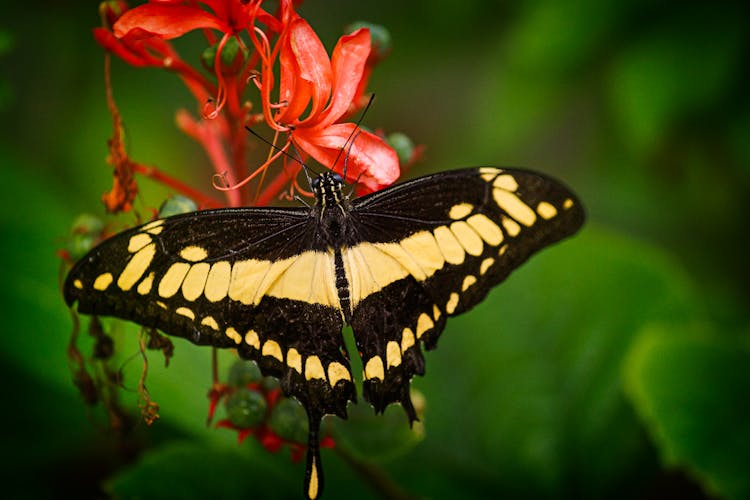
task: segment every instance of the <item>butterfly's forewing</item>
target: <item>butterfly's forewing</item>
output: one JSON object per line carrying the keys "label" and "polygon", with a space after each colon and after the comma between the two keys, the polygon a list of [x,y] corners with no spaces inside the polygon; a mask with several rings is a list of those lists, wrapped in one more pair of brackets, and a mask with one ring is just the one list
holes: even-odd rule
{"label": "butterfly's forewing", "polygon": [[68,304],[78,303],[78,311],[86,314],[116,316],[203,344],[219,347],[235,347],[242,356],[256,361],[264,374],[278,377],[286,394],[298,398],[314,421],[328,413],[345,416],[347,403],[355,393],[341,335],[343,321],[335,284],[333,252],[319,243],[315,221],[306,209],[272,209],[248,208],[205,211],[154,221],[114,236],[97,247],[71,270],[65,284],[65,297]]}
{"label": "butterfly's forewing", "polygon": [[413,374],[423,374],[424,366],[420,343],[432,349],[444,327],[446,317],[462,313],[480,302],[492,288],[536,251],[576,232],[584,221],[584,212],[576,196],[559,182],[529,171],[485,167],[440,173],[414,180],[353,201],[352,220],[357,238],[343,254],[348,276],[353,309],[352,325],[365,370],[364,396],[381,412],[389,402],[401,402],[412,420],[415,416],[409,397],[409,385]]}

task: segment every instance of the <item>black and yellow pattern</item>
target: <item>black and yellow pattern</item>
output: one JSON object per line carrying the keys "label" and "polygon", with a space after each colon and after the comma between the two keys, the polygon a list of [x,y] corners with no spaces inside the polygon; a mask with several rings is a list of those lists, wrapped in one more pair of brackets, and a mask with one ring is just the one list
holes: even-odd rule
{"label": "black and yellow pattern", "polygon": [[296,397],[307,410],[310,428],[305,494],[310,498],[319,497],[323,482],[318,446],[318,431],[321,418],[328,413],[346,418],[346,407],[356,394],[341,332],[345,323],[351,324],[364,368],[363,396],[380,412],[391,402],[400,402],[411,421],[416,418],[409,394],[411,377],[425,373],[421,346],[434,349],[447,317],[466,312],[534,252],[579,230],[585,215],[575,195],[553,179],[527,171],[483,167],[434,174],[350,201],[342,193],[342,178],[334,173],[323,173],[313,183],[317,203],[311,208],[243,208],[203,211],[154,221],[114,236],[91,251],[69,272],[64,290],[66,302],[85,314],[118,316],[205,345],[236,348],[241,356],[257,361],[264,375],[279,377],[285,395]]}

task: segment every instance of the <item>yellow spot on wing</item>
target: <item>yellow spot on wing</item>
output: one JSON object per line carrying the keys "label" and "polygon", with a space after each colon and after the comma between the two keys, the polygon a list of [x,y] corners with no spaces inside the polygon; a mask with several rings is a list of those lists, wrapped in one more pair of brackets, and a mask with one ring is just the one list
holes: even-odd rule
{"label": "yellow spot on wing", "polygon": [[557,215],[557,209],[551,204],[547,202],[543,201],[538,204],[536,211],[542,218],[546,219],[550,219]]}
{"label": "yellow spot on wing", "polygon": [[437,305],[435,304],[433,304],[433,317],[436,322],[440,317],[441,315],[441,312]]}
{"label": "yellow spot on wing", "polygon": [[434,230],[434,236],[439,247],[446,262],[455,265],[461,264],[464,261],[466,252],[449,228],[445,226],[440,226]]}
{"label": "yellow spot on wing", "polygon": [[229,297],[246,305],[253,303],[260,284],[271,265],[271,261],[251,259],[235,262],[232,268],[230,282],[228,290]]}
{"label": "yellow spot on wing", "polygon": [[415,344],[415,339],[414,334],[410,328],[405,328],[402,333],[401,345],[401,349],[402,353],[404,352]]}
{"label": "yellow spot on wing", "polygon": [[432,233],[427,231],[420,231],[402,240],[400,244],[419,266],[426,276],[432,276],[435,272],[443,267],[445,263],[442,253]]}
{"label": "yellow spot on wing", "polygon": [[146,233],[138,233],[131,237],[129,241],[128,248],[128,252],[133,253],[141,249],[148,244],[151,243],[152,239],[150,235]]}
{"label": "yellow spot on wing", "polygon": [[225,298],[228,292],[231,278],[231,264],[227,261],[219,261],[212,265],[206,281],[204,293],[207,299],[212,302],[217,302]]}
{"label": "yellow spot on wing", "polygon": [[159,234],[163,228],[161,227],[164,222],[164,219],[158,219],[147,224],[141,228],[141,231],[145,231],[154,234]]}
{"label": "yellow spot on wing", "polygon": [[245,304],[258,304],[265,295],[326,305],[340,309],[335,283],[333,256],[332,252],[322,252],[308,251],[294,257],[276,261],[250,259],[236,262],[232,268],[228,291],[229,297]]}
{"label": "yellow spot on wing", "polygon": [[514,177],[508,174],[504,174],[496,177],[493,183],[493,186],[498,189],[514,192],[518,189],[518,185]]}
{"label": "yellow spot on wing", "polygon": [[506,244],[499,249],[498,255],[501,256],[505,254],[508,248],[508,245]]}
{"label": "yellow spot on wing", "polygon": [[96,278],[93,284],[93,288],[101,291],[106,290],[113,281],[113,277],[111,273],[103,273]]}
{"label": "yellow spot on wing", "polygon": [[[251,329],[245,335],[244,340],[246,344],[258,349],[260,348],[260,341],[257,332]],[[237,341],[238,344],[241,341]]]}
{"label": "yellow spot on wing", "polygon": [[156,252],[156,248],[154,243],[150,243],[134,254],[118,278],[117,284],[122,290],[126,291],[130,290],[135,283],[140,279],[149,266]]}
{"label": "yellow spot on wing", "polygon": [[331,387],[335,387],[336,383],[341,380],[351,380],[351,377],[347,368],[342,364],[338,362],[333,362],[328,365],[328,377]]}
{"label": "yellow spot on wing", "polygon": [[151,289],[153,285],[154,277],[154,272],[152,271],[140,282],[137,288],[137,292],[142,295],[146,295],[146,294],[150,293]]}
{"label": "yellow spot on wing", "polygon": [[469,276],[466,276],[462,284],[462,291],[466,291],[466,290],[477,282],[477,281],[476,277],[472,275],[467,275]]}
{"label": "yellow spot on wing", "polygon": [[416,331],[416,335],[417,339],[420,339],[424,333],[428,331],[434,327],[434,323],[428,314],[422,313],[418,318],[417,322]]}
{"label": "yellow spot on wing", "polygon": [[483,241],[475,231],[464,221],[458,221],[451,224],[450,228],[453,233],[466,252],[473,256],[477,256],[481,254],[483,249]]}
{"label": "yellow spot on wing", "polygon": [[206,250],[204,248],[196,246],[189,246],[182,249],[179,253],[182,258],[188,261],[195,262],[201,261],[206,259],[208,255]]}
{"label": "yellow spot on wing", "polygon": [[364,246],[363,250],[370,246],[385,255],[378,257],[366,252],[363,255],[368,263],[370,258],[381,259],[385,258],[395,260],[395,265],[387,276],[382,274],[377,266],[378,260],[374,260],[374,268],[378,270],[378,280],[383,286],[411,274],[416,279],[421,281],[427,278],[428,276],[412,255],[409,254],[404,247],[397,243],[380,243],[372,245],[366,243],[360,246]]}
{"label": "yellow spot on wing", "polygon": [[213,329],[218,331],[219,330],[219,326],[215,319],[211,316],[207,316],[202,319],[201,324],[202,325],[207,326]]}
{"label": "yellow spot on wing", "polygon": [[158,293],[161,297],[168,298],[173,296],[179,289],[185,277],[191,266],[190,264],[181,262],[173,263],[159,282]]}
{"label": "yellow spot on wing", "polygon": [[274,283],[270,283],[265,293],[270,296],[339,307],[338,297],[335,285],[334,257],[332,252],[308,251],[284,261],[273,262],[269,275],[274,276],[277,266],[280,270]]}
{"label": "yellow spot on wing", "polygon": [[305,363],[305,376],[306,380],[319,379],[325,380],[325,372],[323,368],[322,364],[318,356],[313,355],[306,358]]}
{"label": "yellow spot on wing", "polygon": [[185,299],[189,301],[194,301],[203,293],[204,288],[211,265],[204,262],[192,265],[182,284],[182,293]]}
{"label": "yellow spot on wing", "polygon": [[401,365],[401,352],[400,347],[398,343],[394,341],[388,341],[386,348],[386,363],[387,367],[395,367]]}
{"label": "yellow spot on wing", "polygon": [[445,309],[448,314],[452,314],[455,310],[458,304],[459,300],[459,296],[458,294],[454,292],[449,297],[449,299],[447,303]]}
{"label": "yellow spot on wing", "polygon": [[266,340],[263,346],[261,355],[265,356],[269,356],[274,358],[283,363],[283,354],[280,346],[277,341],[271,340]]}
{"label": "yellow spot on wing", "polygon": [[468,218],[466,222],[478,233],[483,240],[492,246],[498,246],[504,239],[503,233],[499,226],[485,215],[483,214],[477,214]]}
{"label": "yellow spot on wing", "polygon": [[180,307],[175,310],[175,313],[189,318],[194,320],[195,316],[194,312],[190,309],[186,307]]}
{"label": "yellow spot on wing", "polygon": [[521,229],[519,225],[513,220],[507,217],[503,216],[502,219],[502,224],[505,229],[511,237],[515,237],[519,234]]}
{"label": "yellow spot on wing", "polygon": [[231,327],[229,327],[225,330],[225,334],[232,340],[237,344],[241,343],[242,339],[241,335],[237,332],[235,328]]}
{"label": "yellow spot on wing", "polygon": [[490,257],[484,259],[481,264],[480,267],[480,275],[484,275],[487,271],[494,263],[495,262],[494,258]]}
{"label": "yellow spot on wing", "polygon": [[536,220],[536,213],[517,196],[511,192],[501,189],[493,189],[493,196],[498,206],[514,219],[527,227],[533,225]]}
{"label": "yellow spot on wing", "polygon": [[573,200],[569,198],[563,202],[563,209],[567,210],[571,208],[574,204]]}
{"label": "yellow spot on wing", "polygon": [[298,351],[294,348],[290,348],[287,352],[286,361],[287,359],[287,365],[295,370],[300,374],[302,373],[302,359]]}
{"label": "yellow spot on wing", "polygon": [[481,167],[479,171],[481,178],[487,182],[491,182],[498,174],[502,172],[502,170],[496,168],[490,167]]}
{"label": "yellow spot on wing", "polygon": [[459,204],[453,205],[449,211],[449,217],[454,220],[458,219],[462,219],[468,215],[472,212],[474,208],[472,204],[466,203],[461,203]]}
{"label": "yellow spot on wing", "polygon": [[82,281],[79,279],[75,279],[73,283],[73,286],[78,289],[82,289],[83,287]]}
{"label": "yellow spot on wing", "polygon": [[365,378],[369,380],[370,379],[377,379],[384,380],[384,369],[382,360],[379,356],[374,356],[366,363],[365,370]]}

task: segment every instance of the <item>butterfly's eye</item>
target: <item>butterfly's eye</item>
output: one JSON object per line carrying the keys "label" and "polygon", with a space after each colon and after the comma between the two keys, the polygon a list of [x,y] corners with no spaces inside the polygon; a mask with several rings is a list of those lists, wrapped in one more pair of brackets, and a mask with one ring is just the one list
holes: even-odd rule
{"label": "butterfly's eye", "polygon": [[320,187],[320,177],[315,177],[317,178],[313,179],[311,184],[314,191],[318,191]]}
{"label": "butterfly's eye", "polygon": [[332,173],[332,178],[336,184],[340,184],[344,182],[343,177],[337,173],[333,172],[335,173]]}

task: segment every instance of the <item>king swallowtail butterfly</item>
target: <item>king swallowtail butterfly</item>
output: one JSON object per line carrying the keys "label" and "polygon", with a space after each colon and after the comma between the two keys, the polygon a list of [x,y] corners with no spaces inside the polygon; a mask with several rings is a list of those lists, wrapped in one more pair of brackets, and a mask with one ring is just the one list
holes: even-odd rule
{"label": "king swallowtail butterfly", "polygon": [[341,332],[345,323],[351,325],[364,368],[363,396],[380,413],[393,401],[401,404],[411,422],[417,418],[410,397],[410,380],[426,370],[421,348],[434,349],[448,317],[468,311],[536,251],[576,232],[584,221],[584,210],[575,195],[557,181],[529,171],[483,167],[435,173],[352,200],[342,194],[343,177],[327,171],[312,181],[316,200],[311,208],[231,208],[195,212],[157,220],[123,232],[101,243],[71,269],[64,286],[65,301],[83,314],[115,316],[204,345],[236,349],[241,356],[256,361],[263,374],[279,378],[284,393],[302,402],[309,419],[309,442],[305,480],[305,496],[316,499],[322,491],[323,479],[318,443],[319,422],[326,413],[346,418],[347,403],[357,397]]}

